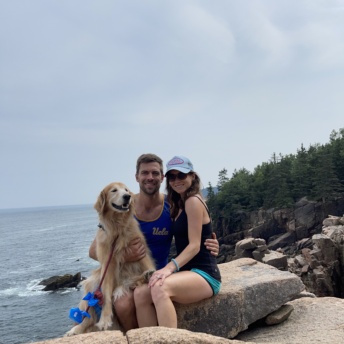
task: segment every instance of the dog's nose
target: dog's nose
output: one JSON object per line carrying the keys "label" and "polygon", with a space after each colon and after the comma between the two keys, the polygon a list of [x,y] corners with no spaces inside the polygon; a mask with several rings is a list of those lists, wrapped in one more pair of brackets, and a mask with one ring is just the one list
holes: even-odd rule
{"label": "dog's nose", "polygon": [[125,202],[129,202],[131,197],[131,195],[130,194],[127,194],[123,195],[123,198]]}

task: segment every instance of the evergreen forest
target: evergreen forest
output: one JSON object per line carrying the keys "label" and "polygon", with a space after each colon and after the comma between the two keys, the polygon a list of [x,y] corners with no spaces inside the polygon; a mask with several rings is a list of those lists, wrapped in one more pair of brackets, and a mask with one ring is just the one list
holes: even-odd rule
{"label": "evergreen forest", "polygon": [[218,184],[214,187],[209,183],[207,190],[207,203],[215,223],[220,218],[225,219],[229,222],[241,212],[252,211],[260,209],[281,208],[289,207],[305,196],[308,200],[325,201],[343,196],[344,186],[344,127],[337,131],[333,130],[330,135],[329,142],[323,145],[317,144],[311,145],[307,150],[302,143],[296,154],[285,155],[273,153],[270,161],[257,166],[252,173],[244,168],[235,171],[230,179],[225,168],[219,172]]}

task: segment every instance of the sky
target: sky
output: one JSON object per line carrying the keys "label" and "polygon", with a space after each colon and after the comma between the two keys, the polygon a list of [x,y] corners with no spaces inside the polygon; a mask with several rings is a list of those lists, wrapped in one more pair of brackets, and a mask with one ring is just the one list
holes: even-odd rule
{"label": "sky", "polygon": [[296,154],[299,147],[328,143],[331,132],[344,127],[344,0],[198,0],[132,0],[128,1],[104,0],[0,0],[0,209],[68,205],[93,204],[102,188],[113,181],[123,181],[134,193],[139,191],[135,176],[136,159],[143,153],[156,153],[166,162],[175,155],[186,155],[193,163],[205,186],[217,184],[219,171],[225,168],[230,178],[234,171],[243,168],[253,172],[255,167],[270,160],[272,154]]}

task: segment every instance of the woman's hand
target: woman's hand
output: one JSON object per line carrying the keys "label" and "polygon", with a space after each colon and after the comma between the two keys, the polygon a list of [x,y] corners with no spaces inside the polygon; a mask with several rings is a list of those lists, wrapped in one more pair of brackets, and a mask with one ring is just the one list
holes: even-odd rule
{"label": "woman's hand", "polygon": [[161,285],[162,285],[165,279],[173,273],[173,271],[171,271],[167,266],[162,269],[155,271],[151,277],[148,284],[148,287],[152,287],[157,283],[159,283]]}

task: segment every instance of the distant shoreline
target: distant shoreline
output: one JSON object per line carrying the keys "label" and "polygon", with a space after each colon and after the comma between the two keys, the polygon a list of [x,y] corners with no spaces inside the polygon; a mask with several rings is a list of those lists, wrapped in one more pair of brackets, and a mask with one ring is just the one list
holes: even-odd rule
{"label": "distant shoreline", "polygon": [[1,207],[0,212],[8,212],[21,210],[22,211],[30,211],[37,210],[50,209],[54,209],[73,208],[89,207],[93,207],[93,204],[79,204],[77,205],[64,205],[44,206],[27,207],[9,208],[2,208]]}

